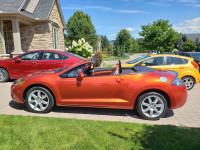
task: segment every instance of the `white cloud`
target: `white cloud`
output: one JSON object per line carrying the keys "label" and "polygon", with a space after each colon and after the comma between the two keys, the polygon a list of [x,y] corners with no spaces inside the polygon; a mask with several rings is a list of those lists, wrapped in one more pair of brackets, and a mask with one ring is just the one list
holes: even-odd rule
{"label": "white cloud", "polygon": [[196,18],[191,20],[186,20],[183,22],[177,24],[173,26],[174,29],[179,32],[184,33],[200,33],[200,18]]}
{"label": "white cloud", "polygon": [[151,1],[146,4],[157,6],[170,6],[175,4],[173,3],[181,3],[185,5],[185,6],[200,7],[200,1],[198,0],[153,0],[155,1]]}
{"label": "white cloud", "polygon": [[111,37],[116,37],[117,34],[110,34],[112,35],[108,35]]}
{"label": "white cloud", "polygon": [[144,11],[134,10],[120,9],[114,9],[109,7],[95,6],[71,6],[67,7],[62,7],[62,9],[71,10],[76,10],[91,9],[99,9],[105,11],[109,11],[117,13],[123,13],[130,14],[141,13],[145,13]]}
{"label": "white cloud", "polygon": [[126,31],[134,31],[136,29],[129,27],[124,29],[128,30]]}

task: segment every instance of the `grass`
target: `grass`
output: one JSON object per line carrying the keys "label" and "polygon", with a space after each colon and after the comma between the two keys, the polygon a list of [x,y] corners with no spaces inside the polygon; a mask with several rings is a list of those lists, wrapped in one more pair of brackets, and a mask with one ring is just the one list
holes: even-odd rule
{"label": "grass", "polygon": [[110,64],[108,65],[103,65],[103,68],[114,68],[112,67],[116,65],[113,64]]}
{"label": "grass", "polygon": [[103,61],[115,61],[122,60],[126,60],[131,59],[127,56],[120,57],[114,56],[110,56],[112,57],[103,57]]}
{"label": "grass", "polygon": [[36,149],[61,150],[68,150],[66,149],[75,150],[83,149],[86,150],[97,150],[95,149],[104,150],[122,150],[141,149],[139,150],[147,149],[151,150],[158,149],[166,150],[173,149],[171,150],[180,149],[192,149],[190,150],[200,149],[200,128],[189,128],[170,126],[161,126],[129,123],[113,122],[89,121],[85,120],[67,119],[32,117],[14,116],[10,116],[0,115],[0,149],[6,150],[13,149],[19,150],[21,149],[38,150]]}

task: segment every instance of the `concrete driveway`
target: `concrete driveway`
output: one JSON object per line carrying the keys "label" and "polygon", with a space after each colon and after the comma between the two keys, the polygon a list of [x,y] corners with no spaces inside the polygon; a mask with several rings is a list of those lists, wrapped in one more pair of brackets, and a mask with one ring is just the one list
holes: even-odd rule
{"label": "concrete driveway", "polygon": [[189,90],[189,95],[187,103],[181,108],[171,111],[170,109],[164,117],[157,121],[150,121],[144,120],[139,117],[136,112],[131,110],[107,109],[85,108],[60,107],[55,107],[50,113],[46,114],[37,114],[29,112],[24,105],[16,103],[17,102],[12,101],[10,94],[10,89],[12,82],[8,82],[10,83],[0,83],[0,93],[1,97],[0,102],[1,100],[0,107],[0,114],[13,115],[33,116],[52,117],[66,118],[87,119],[91,120],[114,121],[126,122],[137,123],[144,123],[153,124],[172,125],[192,127],[200,127],[200,84],[196,85],[190,92]]}

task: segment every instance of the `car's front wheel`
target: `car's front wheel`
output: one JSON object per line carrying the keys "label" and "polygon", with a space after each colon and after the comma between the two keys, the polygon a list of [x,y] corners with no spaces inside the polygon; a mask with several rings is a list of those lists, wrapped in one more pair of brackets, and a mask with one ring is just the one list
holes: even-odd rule
{"label": "car's front wheel", "polygon": [[9,74],[6,69],[2,68],[0,68],[0,82],[7,82],[9,79]]}
{"label": "car's front wheel", "polygon": [[193,77],[187,76],[186,76],[182,78],[182,80],[186,86],[187,90],[191,90],[194,86],[195,85],[195,81]]}
{"label": "car's front wheel", "polygon": [[40,113],[47,113],[51,110],[54,105],[54,98],[50,91],[45,88],[37,86],[38,87],[34,87],[28,90],[28,92],[26,94],[25,99],[25,103],[28,108],[33,112]]}
{"label": "car's front wheel", "polygon": [[140,96],[138,99],[136,106],[137,111],[142,118],[149,120],[157,120],[161,118],[166,112],[168,107],[166,98],[162,95],[158,93],[154,92],[149,92]]}

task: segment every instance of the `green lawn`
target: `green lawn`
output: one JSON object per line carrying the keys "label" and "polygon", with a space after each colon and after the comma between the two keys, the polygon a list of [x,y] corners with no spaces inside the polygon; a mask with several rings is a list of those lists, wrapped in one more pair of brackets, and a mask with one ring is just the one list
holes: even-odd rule
{"label": "green lawn", "polygon": [[112,67],[116,65],[113,64],[110,64],[108,65],[103,65],[103,68],[114,68]]}
{"label": "green lawn", "polygon": [[124,60],[128,60],[130,58],[127,56],[120,57],[114,56],[110,56],[112,57],[108,57],[104,58],[103,56],[103,61],[113,61]]}
{"label": "green lawn", "polygon": [[81,149],[86,150],[97,150],[95,149],[104,150],[126,150],[137,149],[144,150],[142,149],[157,150],[161,149],[164,150],[175,150],[188,149],[195,150],[200,149],[200,128],[187,128],[171,126],[161,126],[129,123],[113,122],[89,121],[85,120],[67,119],[48,118],[36,117],[8,116],[0,115],[0,149],[6,150],[13,149],[19,150],[23,149],[32,150],[42,149],[47,150],[65,150],[69,149],[72,150],[77,150]]}

